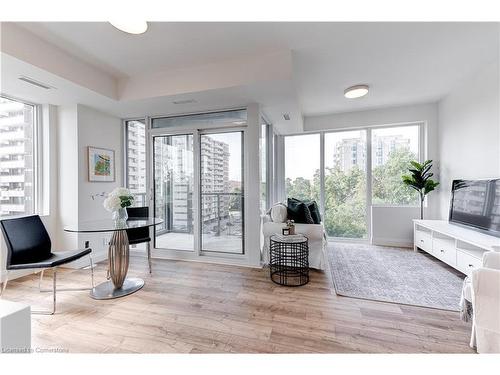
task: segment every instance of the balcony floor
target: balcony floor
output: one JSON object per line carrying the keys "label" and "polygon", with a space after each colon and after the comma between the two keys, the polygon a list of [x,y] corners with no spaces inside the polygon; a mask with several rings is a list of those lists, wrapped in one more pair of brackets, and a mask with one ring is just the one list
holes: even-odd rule
{"label": "balcony floor", "polygon": [[[203,234],[203,244],[202,249],[206,251],[212,251],[236,254],[241,254],[242,252],[241,248],[242,244],[241,236],[221,234],[219,237],[213,234]],[[156,241],[156,248],[166,249],[189,250],[194,250],[194,237],[192,234],[171,232],[157,236]]]}

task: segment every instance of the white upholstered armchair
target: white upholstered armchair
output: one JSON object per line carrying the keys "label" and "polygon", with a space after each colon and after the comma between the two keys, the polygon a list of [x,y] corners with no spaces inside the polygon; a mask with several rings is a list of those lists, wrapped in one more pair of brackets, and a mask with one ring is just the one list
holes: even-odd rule
{"label": "white upholstered armchair", "polygon": [[496,252],[486,252],[483,257],[483,267],[475,270],[471,274],[470,292],[473,309],[473,323],[471,339],[471,347],[476,347],[478,353],[500,353],[500,253]]}
{"label": "white upholstered armchair", "polygon": [[[295,230],[297,234],[303,234],[308,238],[309,254],[309,267],[320,270],[324,270],[326,267],[326,253],[327,241],[323,224],[295,224]],[[269,259],[269,251],[270,237],[274,234],[281,233],[282,228],[286,227],[286,224],[280,220],[274,222],[269,214],[262,217],[262,224],[263,246],[262,250],[264,263],[268,265]]]}

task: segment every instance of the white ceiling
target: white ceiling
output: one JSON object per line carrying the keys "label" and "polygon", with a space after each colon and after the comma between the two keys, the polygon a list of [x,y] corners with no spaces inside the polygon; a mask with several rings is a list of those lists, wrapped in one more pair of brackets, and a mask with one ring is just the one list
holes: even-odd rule
{"label": "white ceiling", "polygon": [[[23,28],[120,81],[149,74],[223,63],[229,60],[253,58],[281,50],[292,51],[292,77],[290,82],[278,82],[275,89],[271,81],[211,91],[193,92],[188,96],[197,100],[200,108],[192,106],[181,109],[187,111],[209,106],[223,107],[239,100],[254,100],[263,104],[271,114],[272,120],[279,121],[283,112],[306,115],[344,112],[379,107],[437,101],[468,75],[473,73],[489,62],[498,58],[499,30],[497,23],[151,23],[148,31],[142,35],[128,35],[117,30],[107,23],[17,23]],[[166,112],[165,104],[173,100],[159,97],[128,102],[114,101],[112,111],[123,116],[150,114],[144,111]],[[356,101],[343,98],[345,87],[366,82],[371,88],[369,95]]]}

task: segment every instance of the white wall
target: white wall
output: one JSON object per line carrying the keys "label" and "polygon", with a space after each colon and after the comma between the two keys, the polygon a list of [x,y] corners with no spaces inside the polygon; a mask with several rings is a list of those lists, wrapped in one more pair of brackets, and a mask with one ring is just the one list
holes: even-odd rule
{"label": "white wall", "polygon": [[[59,204],[57,229],[51,235],[58,236],[58,249],[70,249],[83,248],[86,241],[90,241],[90,245],[93,250],[93,256],[96,261],[106,259],[106,244],[109,240],[110,233],[84,234],[69,233],[62,230],[67,226],[74,226],[80,222],[107,218],[111,215],[103,209],[101,196],[92,200],[92,195],[104,192],[108,192],[118,186],[122,186],[122,141],[122,121],[118,118],[105,114],[80,104],[58,108],[58,145],[57,149],[59,164],[58,183],[59,189]],[[93,146],[115,150],[115,182],[88,182],[87,146]],[[71,265],[77,267],[86,264],[89,260],[83,259]]]}
{"label": "white wall", "polygon": [[58,199],[57,226],[56,230],[51,233],[51,237],[56,238],[57,247],[61,249],[74,249],[78,246],[76,234],[66,232],[62,231],[65,225],[76,225],[78,221],[78,132],[77,109],[76,104],[71,106],[58,107],[57,136],[57,144],[56,148],[57,152],[58,168]]}
{"label": "white wall", "polygon": [[[103,208],[103,197],[96,197],[92,200],[92,195],[103,193],[108,193],[115,188],[123,185],[123,127],[122,120],[116,117],[108,115],[88,107],[78,104],[78,153],[78,222],[107,219],[112,215]],[[89,182],[88,177],[88,163],[87,146],[110,149],[115,151],[115,182]],[[79,233],[78,238],[78,245],[82,248],[86,241],[90,241],[94,259],[98,261],[107,258],[108,243],[111,235],[110,233]]]}
{"label": "white wall", "polygon": [[500,177],[500,128],[499,107],[500,103],[499,90],[499,63],[496,61],[488,65],[472,76],[468,77],[447,96],[438,103],[440,179],[442,185],[439,190],[440,206],[440,215],[441,219],[447,219],[450,199],[451,182],[455,178],[474,179]]}
{"label": "white wall", "polygon": [[370,241],[372,244],[379,245],[393,246],[410,247],[413,245],[413,219],[419,218],[420,210],[418,207],[398,207],[372,206],[372,221],[371,225],[372,231]]}

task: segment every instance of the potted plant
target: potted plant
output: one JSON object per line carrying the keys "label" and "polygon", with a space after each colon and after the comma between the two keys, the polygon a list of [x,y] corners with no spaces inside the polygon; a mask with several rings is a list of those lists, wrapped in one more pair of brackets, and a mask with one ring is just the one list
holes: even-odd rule
{"label": "potted plant", "polygon": [[415,190],[419,193],[420,201],[420,219],[424,219],[424,204],[425,196],[436,188],[439,184],[439,182],[432,180],[433,173],[430,171],[432,167],[432,160],[426,160],[423,164],[416,161],[410,161],[411,166],[409,169],[410,175],[403,175],[402,177],[403,183],[409,186]]}

